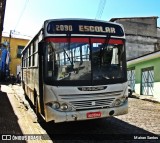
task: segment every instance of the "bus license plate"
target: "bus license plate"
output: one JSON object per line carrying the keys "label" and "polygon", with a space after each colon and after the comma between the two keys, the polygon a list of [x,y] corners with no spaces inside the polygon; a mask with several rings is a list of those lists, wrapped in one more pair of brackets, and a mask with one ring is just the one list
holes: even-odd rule
{"label": "bus license plate", "polygon": [[87,118],[92,118],[101,117],[101,112],[91,112],[87,113]]}

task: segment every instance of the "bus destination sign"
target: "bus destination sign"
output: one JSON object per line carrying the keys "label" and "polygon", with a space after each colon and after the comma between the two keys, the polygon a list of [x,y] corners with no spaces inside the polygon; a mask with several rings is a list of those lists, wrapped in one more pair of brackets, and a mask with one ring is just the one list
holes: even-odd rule
{"label": "bus destination sign", "polygon": [[78,20],[74,21],[70,20],[62,21],[52,21],[48,23],[47,28],[47,32],[50,34],[88,34],[103,35],[120,36],[124,36],[124,33],[122,28],[121,27],[121,26],[110,23],[101,22],[91,21],[82,21]]}

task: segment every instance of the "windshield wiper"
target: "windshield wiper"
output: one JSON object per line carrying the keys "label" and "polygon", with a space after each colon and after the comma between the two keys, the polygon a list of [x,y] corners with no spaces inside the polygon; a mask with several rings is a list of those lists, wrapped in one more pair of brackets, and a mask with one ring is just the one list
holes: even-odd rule
{"label": "windshield wiper", "polygon": [[67,57],[71,64],[72,66],[73,63],[70,58],[65,49],[63,48],[64,53],[68,56]]}

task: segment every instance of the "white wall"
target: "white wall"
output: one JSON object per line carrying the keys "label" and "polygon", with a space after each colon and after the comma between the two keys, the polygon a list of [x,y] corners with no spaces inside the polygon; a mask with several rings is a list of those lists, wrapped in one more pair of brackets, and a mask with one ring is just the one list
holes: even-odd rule
{"label": "white wall", "polygon": [[21,66],[19,65],[17,65],[17,69],[16,73],[18,74],[20,72],[21,74]]}

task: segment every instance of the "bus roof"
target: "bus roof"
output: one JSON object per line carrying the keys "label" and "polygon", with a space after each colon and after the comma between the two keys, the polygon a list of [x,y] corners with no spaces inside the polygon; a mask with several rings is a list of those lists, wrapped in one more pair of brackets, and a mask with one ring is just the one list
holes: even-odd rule
{"label": "bus roof", "polygon": [[72,18],[71,18],[63,18],[58,19],[51,19],[45,20],[43,25],[39,32],[30,40],[26,46],[22,51],[22,53],[24,52],[26,48],[33,40],[34,39],[40,35],[41,35],[42,29],[45,29],[44,32],[45,37],[49,36],[53,36],[55,34],[69,34],[69,35],[73,34],[92,35],[99,35],[114,36],[118,36],[124,38],[125,34],[124,33],[124,29],[122,25],[118,23],[108,21],[93,19]]}

